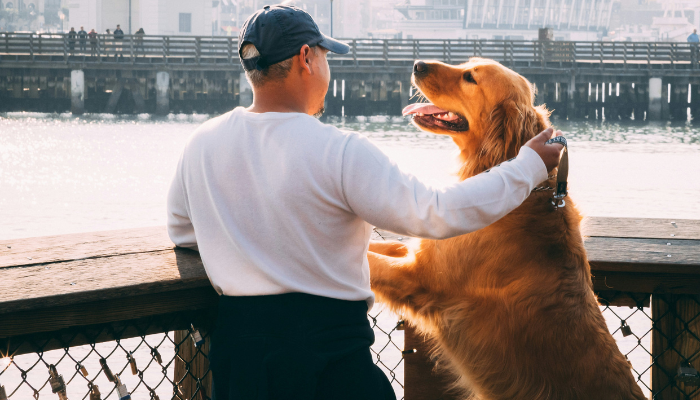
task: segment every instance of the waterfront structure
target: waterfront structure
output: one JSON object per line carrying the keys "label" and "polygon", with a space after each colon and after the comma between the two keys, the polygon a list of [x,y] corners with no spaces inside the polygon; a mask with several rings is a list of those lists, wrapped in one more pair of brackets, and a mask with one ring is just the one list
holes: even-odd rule
{"label": "waterfront structure", "polygon": [[[687,120],[689,114],[700,115],[700,53],[695,43],[525,41],[499,40],[397,40],[351,39],[349,54],[328,56],[333,78],[326,100],[326,109],[329,115],[399,115],[413,95],[410,83],[413,62],[418,59],[437,59],[454,65],[475,56],[494,59],[527,77],[537,88],[537,104],[544,103],[558,115],[574,118],[677,119]],[[236,39],[228,37],[144,36],[127,35],[116,44],[112,36],[99,35],[95,56],[71,52],[67,35],[0,34],[0,111],[56,111],[124,113],[221,112],[239,105],[250,105],[252,94],[238,59]]]}
{"label": "waterfront structure", "polygon": [[117,24],[121,25],[124,34],[132,34],[142,27],[148,35],[196,35],[209,36],[212,32],[212,0],[206,0],[65,0],[68,12],[64,26],[72,27],[84,26],[89,29],[94,28],[99,32],[103,32],[107,29],[114,30]]}
{"label": "waterfront structure", "polygon": [[404,38],[463,39],[518,39],[537,40],[538,28],[554,28],[556,40],[598,40],[605,35],[609,28],[613,12],[619,5],[619,0],[406,0],[395,8],[406,17],[397,24],[396,29],[402,32]]}

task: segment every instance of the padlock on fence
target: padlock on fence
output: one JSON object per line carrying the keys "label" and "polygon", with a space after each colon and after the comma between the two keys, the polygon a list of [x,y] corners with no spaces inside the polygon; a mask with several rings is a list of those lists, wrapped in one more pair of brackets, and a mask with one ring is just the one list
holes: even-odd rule
{"label": "padlock on fence", "polygon": [[158,364],[162,365],[162,358],[160,354],[156,348],[152,348],[151,353],[154,358],[155,356],[155,358],[158,363]]}
{"label": "padlock on fence", "polygon": [[101,394],[97,385],[93,385],[91,389],[90,396],[90,400],[101,400]]}
{"label": "padlock on fence", "polygon": [[201,335],[197,329],[196,330],[192,324],[190,334],[194,343],[195,347],[200,347],[204,342],[204,340]]}
{"label": "padlock on fence", "polygon": [[115,376],[114,375],[108,365],[105,358],[100,358],[99,362],[105,374],[105,375],[110,382],[116,382]]}
{"label": "padlock on fence", "polygon": [[625,337],[632,335],[633,333],[630,326],[627,324],[625,320],[622,320],[621,323],[621,332],[624,338]]}
{"label": "padlock on fence", "polygon": [[49,367],[49,381],[51,389],[54,394],[57,394],[60,400],[68,400],[66,390],[66,386],[62,375],[59,375],[56,369],[55,365],[51,364]]}
{"label": "padlock on fence", "polygon": [[198,400],[206,400],[207,398],[205,388],[201,385],[199,385],[198,398]]}
{"label": "padlock on fence", "polygon": [[693,367],[689,363],[685,362],[679,366],[678,371],[676,378],[677,381],[682,382],[686,385],[691,386],[700,386],[700,373]]}
{"label": "padlock on fence", "polygon": [[129,352],[128,354],[127,352],[127,357],[129,364],[131,368],[132,375],[136,375],[138,374],[138,370],[135,359],[133,355],[133,352]]}
{"label": "padlock on fence", "polygon": [[84,377],[87,377],[89,374],[85,366],[80,363],[77,364],[79,370]]}
{"label": "padlock on fence", "polygon": [[402,319],[398,321],[395,327],[395,330],[400,331],[406,330],[405,329],[405,321]]}
{"label": "padlock on fence", "polygon": [[127,389],[126,385],[122,383],[120,377],[117,375],[116,377],[115,375],[117,387],[117,395],[119,399],[120,400],[131,400],[131,398],[130,394]]}
{"label": "padlock on fence", "polygon": [[7,397],[5,389],[6,388],[2,385],[0,385],[0,400],[8,400]]}

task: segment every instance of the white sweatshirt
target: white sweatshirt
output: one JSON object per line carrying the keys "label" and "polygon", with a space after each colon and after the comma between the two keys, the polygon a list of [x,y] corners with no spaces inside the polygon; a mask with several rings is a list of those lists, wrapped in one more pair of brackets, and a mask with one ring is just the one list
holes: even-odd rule
{"label": "white sweatshirt", "polygon": [[445,188],[435,190],[403,171],[363,135],[341,131],[303,113],[251,113],[240,107],[206,122],[194,132],[185,147],[168,195],[168,232],[175,245],[198,249],[210,280],[217,293],[232,296],[264,295],[299,292],[346,300],[366,300],[371,307],[375,298],[370,288],[367,254],[372,225],[404,235],[431,238],[446,238],[478,230],[498,220],[521,204],[536,185],[546,179],[547,171],[541,158],[531,148],[523,147],[517,158],[492,170]]}

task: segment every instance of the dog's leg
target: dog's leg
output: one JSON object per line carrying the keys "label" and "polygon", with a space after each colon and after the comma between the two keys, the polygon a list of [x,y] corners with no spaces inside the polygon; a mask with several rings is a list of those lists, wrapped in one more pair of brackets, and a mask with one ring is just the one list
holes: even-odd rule
{"label": "dog's leg", "polygon": [[425,317],[437,311],[437,307],[439,294],[431,292],[429,287],[425,285],[425,280],[421,279],[417,266],[415,257],[411,254],[404,257],[393,257],[369,251],[368,256],[370,268],[370,280],[372,289],[378,297],[379,301],[387,304],[393,310],[397,312],[407,311]]}
{"label": "dog's leg", "polygon": [[394,241],[370,241],[369,247],[369,251],[375,253],[391,257],[404,257],[408,255],[409,250],[407,246],[403,243]]}

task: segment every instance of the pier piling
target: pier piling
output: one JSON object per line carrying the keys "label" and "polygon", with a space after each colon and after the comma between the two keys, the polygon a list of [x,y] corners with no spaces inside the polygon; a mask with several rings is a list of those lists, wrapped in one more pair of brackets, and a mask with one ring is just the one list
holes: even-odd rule
{"label": "pier piling", "polygon": [[156,115],[167,115],[170,110],[170,106],[169,102],[170,98],[169,88],[170,84],[170,73],[163,71],[159,71],[156,75]]}
{"label": "pier piling", "polygon": [[662,100],[663,88],[662,79],[657,77],[653,77],[649,79],[649,99],[647,119],[652,120],[660,120],[662,117]]}
{"label": "pier piling", "polygon": [[85,84],[84,73],[82,70],[71,70],[71,110],[72,114],[76,115],[80,115],[84,113]]}

